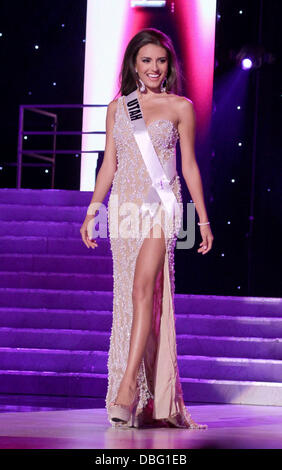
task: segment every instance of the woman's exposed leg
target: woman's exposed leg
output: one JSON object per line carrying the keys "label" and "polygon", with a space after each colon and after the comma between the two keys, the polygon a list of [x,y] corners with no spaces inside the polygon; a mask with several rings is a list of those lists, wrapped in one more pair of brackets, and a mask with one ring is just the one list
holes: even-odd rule
{"label": "woman's exposed leg", "polygon": [[145,238],[139,252],[136,263],[133,285],[132,297],[133,303],[133,315],[129,353],[127,367],[123,378],[121,382],[115,402],[120,404],[130,405],[134,397],[138,372],[145,350],[147,341],[151,330],[153,309],[153,297],[155,282],[159,271],[163,268],[165,256],[165,240],[163,231],[160,226],[155,225],[151,230],[149,238]]}

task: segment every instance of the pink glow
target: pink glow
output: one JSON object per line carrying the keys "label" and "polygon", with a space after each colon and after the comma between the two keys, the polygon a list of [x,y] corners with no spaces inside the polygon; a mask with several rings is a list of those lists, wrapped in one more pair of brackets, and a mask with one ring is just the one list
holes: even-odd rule
{"label": "pink glow", "polygon": [[133,36],[140,30],[148,26],[146,24],[146,19],[147,15],[145,10],[132,8],[131,9],[130,2],[128,2],[126,13],[126,15],[124,18],[124,28],[120,46],[120,54],[117,63],[117,67],[115,84],[114,89],[114,96],[118,92],[119,86],[119,74],[122,63],[123,57],[128,43]]}
{"label": "pink glow", "polygon": [[189,92],[189,98],[193,101],[197,118],[197,128],[199,135],[204,136],[208,130],[210,122],[212,106],[214,62],[215,29],[216,21],[216,0],[182,0],[178,0],[176,9],[177,21],[180,32],[180,41],[182,49],[183,71],[186,78],[187,88]]}

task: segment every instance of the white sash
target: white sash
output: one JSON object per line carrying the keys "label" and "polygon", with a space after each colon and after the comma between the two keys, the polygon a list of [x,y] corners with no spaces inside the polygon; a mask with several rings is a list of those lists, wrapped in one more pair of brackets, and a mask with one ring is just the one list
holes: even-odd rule
{"label": "white sash", "polygon": [[165,173],[154,148],[146,126],[138,99],[137,89],[125,97],[126,104],[131,123],[133,127],[133,133],[149,174],[152,181],[152,185],[140,210],[143,214],[149,209],[150,214],[153,216],[158,208],[159,204],[154,204],[155,208],[151,204],[162,201],[165,209],[171,218],[176,214],[182,215],[181,214],[179,205],[174,193],[171,188],[170,183],[177,173],[174,164],[167,167],[168,175]]}

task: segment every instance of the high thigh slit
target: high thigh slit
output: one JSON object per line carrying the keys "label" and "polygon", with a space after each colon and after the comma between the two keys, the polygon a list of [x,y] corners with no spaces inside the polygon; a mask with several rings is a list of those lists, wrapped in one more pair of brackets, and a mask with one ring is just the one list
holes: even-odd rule
{"label": "high thigh slit", "polygon": [[[139,390],[139,400],[135,420],[136,426],[153,423],[157,420],[165,420],[174,417],[180,427],[192,428],[203,427],[193,421],[185,406],[180,382],[177,359],[174,301],[175,280],[174,275],[174,251],[178,233],[182,222],[181,216],[172,226],[170,222],[163,224],[164,208],[161,201],[154,215],[140,215],[140,208],[152,184],[151,180],[133,134],[131,124],[125,111],[123,97],[119,97],[118,101],[113,134],[116,141],[118,165],[113,181],[108,206],[108,219],[110,240],[113,259],[113,316],[107,365],[108,369],[108,384],[106,398],[106,408],[108,413],[110,403],[114,401],[127,366],[133,315],[132,291],[137,258],[145,238],[160,220],[165,240],[165,255],[163,265],[156,278],[154,286],[152,321],[150,332],[137,377],[137,386]],[[167,162],[176,157],[175,146],[179,137],[176,127],[168,120],[154,121],[148,128],[156,152],[164,169]],[[177,173],[170,184],[178,202],[182,203],[181,189],[179,177]],[[128,217],[122,218],[133,208],[137,208],[127,223]],[[129,203],[126,211],[122,208],[124,203]],[[117,425],[111,421],[112,427]]]}

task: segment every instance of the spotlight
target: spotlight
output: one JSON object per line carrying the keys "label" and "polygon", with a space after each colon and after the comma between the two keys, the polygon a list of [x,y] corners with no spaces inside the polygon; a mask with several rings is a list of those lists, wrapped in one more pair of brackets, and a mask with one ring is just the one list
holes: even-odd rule
{"label": "spotlight", "polygon": [[241,67],[243,70],[247,70],[252,68],[253,64],[252,60],[249,58],[248,57],[244,58],[241,62]]}
{"label": "spotlight", "polygon": [[264,46],[252,45],[246,45],[241,48],[239,52],[231,51],[231,57],[235,58],[238,67],[239,65],[243,70],[256,69],[260,68],[263,64],[273,64],[277,58],[273,54],[265,50]]}

